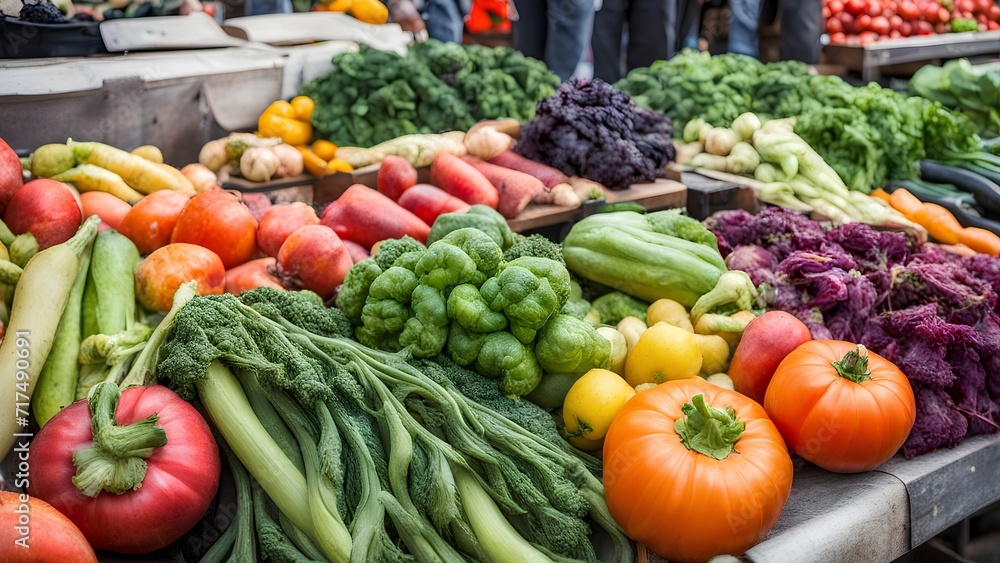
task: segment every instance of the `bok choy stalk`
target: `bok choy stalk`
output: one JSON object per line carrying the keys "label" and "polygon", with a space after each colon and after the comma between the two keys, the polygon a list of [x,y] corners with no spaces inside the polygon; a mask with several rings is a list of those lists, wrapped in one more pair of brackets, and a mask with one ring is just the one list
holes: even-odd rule
{"label": "bok choy stalk", "polygon": [[[331,559],[372,560],[464,561],[468,558],[508,561],[515,554],[536,552],[555,560],[598,560],[588,537],[587,514],[614,538],[618,562],[634,560],[633,546],[607,512],[596,460],[574,450],[559,437],[549,415],[531,404],[502,397],[496,382],[467,371],[444,359],[408,361],[401,355],[372,350],[350,339],[346,316],[305,292],[282,292],[260,289],[236,295],[196,297],[178,310],[170,341],[165,346],[156,373],[186,397],[198,396],[237,456],[284,515]],[[293,435],[305,467],[304,474],[275,441],[280,431],[267,430],[259,417],[271,415],[253,408],[246,392],[255,382]],[[485,535],[483,523],[495,533],[505,524],[503,541]],[[315,523],[318,510],[328,512],[326,525]]]}

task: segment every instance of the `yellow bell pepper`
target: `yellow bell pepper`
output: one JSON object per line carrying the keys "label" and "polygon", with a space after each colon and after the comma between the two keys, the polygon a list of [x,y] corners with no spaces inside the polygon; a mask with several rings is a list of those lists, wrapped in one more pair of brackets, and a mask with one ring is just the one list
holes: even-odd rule
{"label": "yellow bell pepper", "polygon": [[353,16],[360,21],[371,24],[384,24],[388,19],[388,10],[386,6],[378,0],[353,0],[349,12]]}
{"label": "yellow bell pepper", "polygon": [[258,134],[267,137],[280,137],[285,143],[295,146],[304,145],[310,142],[313,133],[311,123],[307,121],[302,121],[296,118],[296,111],[290,102],[279,100],[274,102],[263,112],[258,120]]}
{"label": "yellow bell pepper", "polygon": [[315,110],[315,103],[311,97],[301,95],[293,98],[290,103],[293,108],[295,119],[306,122],[311,122],[311,118],[314,110]]}

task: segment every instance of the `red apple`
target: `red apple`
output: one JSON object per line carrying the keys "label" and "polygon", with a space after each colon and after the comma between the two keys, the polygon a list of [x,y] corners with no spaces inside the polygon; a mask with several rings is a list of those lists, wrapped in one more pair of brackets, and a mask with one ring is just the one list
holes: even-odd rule
{"label": "red apple", "polygon": [[261,287],[269,287],[280,290],[285,289],[281,284],[279,279],[274,275],[277,267],[275,258],[267,257],[249,261],[225,272],[225,289],[226,293],[238,294],[244,291]]}
{"label": "red apple", "polygon": [[768,384],[781,361],[792,351],[803,343],[812,339],[810,331],[803,322],[791,314],[781,311],[769,311],[749,323],[745,330],[732,358],[728,373],[732,380],[736,391],[762,404]]}
{"label": "red apple", "polygon": [[84,218],[97,214],[101,219],[99,230],[113,229],[118,230],[124,218],[132,209],[131,205],[117,197],[106,192],[93,191],[81,193],[81,199]]}
{"label": "red apple", "polygon": [[283,278],[283,284],[287,287],[299,287],[315,292],[325,300],[330,298],[346,276],[353,263],[347,248],[337,234],[331,228],[321,225],[304,225],[289,235],[280,249],[277,256],[279,276]]}
{"label": "red apple", "polygon": [[3,217],[4,221],[14,234],[29,232],[34,235],[42,249],[64,242],[74,235],[83,221],[83,214],[80,206],[71,192],[60,182],[48,179],[36,179],[25,184],[17,190],[7,204]]}
{"label": "red apple", "polygon": [[172,190],[159,190],[144,197],[134,204],[119,225],[118,230],[135,244],[141,254],[148,254],[170,243],[171,235],[181,211],[191,197]]}
{"label": "red apple", "polygon": [[281,246],[290,234],[303,225],[319,224],[319,217],[311,206],[301,202],[272,205],[261,216],[256,235],[257,245],[266,256],[276,257]]}
{"label": "red apple", "polygon": [[2,139],[0,139],[0,215],[3,214],[6,206],[17,190],[22,187],[23,179],[22,166],[17,155],[11,147]]}
{"label": "red apple", "polygon": [[197,293],[201,295],[222,294],[225,288],[225,271],[221,259],[212,251],[197,245],[182,243],[174,243],[165,246],[153,252],[142,261],[136,269],[135,292],[138,302],[148,311],[167,312],[171,307],[174,294],[181,285],[193,280],[197,282]]}

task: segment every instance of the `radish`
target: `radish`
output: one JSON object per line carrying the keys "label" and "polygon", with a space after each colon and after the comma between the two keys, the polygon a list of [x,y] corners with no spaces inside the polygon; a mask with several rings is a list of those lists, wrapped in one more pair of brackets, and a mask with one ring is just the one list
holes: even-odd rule
{"label": "radish", "polygon": [[409,161],[402,157],[394,155],[387,155],[382,162],[376,175],[376,183],[378,191],[394,201],[398,201],[402,193],[416,184],[418,175],[417,171]]}
{"label": "radish", "polygon": [[397,203],[417,216],[429,225],[434,223],[439,215],[451,212],[464,212],[471,208],[469,204],[449,194],[443,190],[435,186],[427,184],[418,184],[402,193]]}
{"label": "radish", "polygon": [[485,176],[496,188],[499,194],[499,203],[497,209],[505,218],[510,219],[515,217],[538,195],[546,191],[546,186],[537,178],[521,172],[493,164],[471,156],[465,156],[462,160],[471,165]]}
{"label": "radish", "polygon": [[481,204],[497,209],[499,201],[499,193],[496,187],[479,171],[469,163],[456,156],[448,154],[440,154],[433,160],[430,167],[431,183],[441,188],[450,194],[472,205]]}

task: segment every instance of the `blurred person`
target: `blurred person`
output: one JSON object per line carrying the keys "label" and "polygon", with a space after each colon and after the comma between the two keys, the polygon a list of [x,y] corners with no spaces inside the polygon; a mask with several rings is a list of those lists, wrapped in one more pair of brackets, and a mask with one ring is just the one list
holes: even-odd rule
{"label": "blurred person", "polygon": [[418,36],[422,34],[427,30],[426,25],[416,6],[412,0],[383,0],[389,12],[389,22],[398,24],[404,31],[408,31]]}
{"label": "blurred person", "polygon": [[780,60],[796,60],[809,64],[818,64],[820,59],[822,27],[822,0],[763,0],[763,13],[761,19],[761,24],[770,25],[777,18],[780,23]]}
{"label": "blurred person", "polygon": [[722,1],[712,0],[706,1],[699,0],[688,2],[688,9],[692,12],[684,19],[682,48],[699,49],[700,29],[700,22],[704,5],[715,7],[729,6],[729,19],[727,52],[759,58],[758,28],[762,12],[762,0],[736,0]]}
{"label": "blurred person", "polygon": [[[626,73],[635,68],[646,67],[656,60],[671,58],[676,52],[679,44],[678,32],[681,8],[685,0],[604,0],[594,17],[592,46],[594,62],[594,76],[610,83],[616,82]],[[623,50],[623,34],[626,24],[628,28],[627,43]]]}
{"label": "blurred person", "polygon": [[421,11],[428,37],[434,39],[445,42],[454,42],[461,43],[463,39],[465,13],[469,14],[470,6],[466,0],[423,0],[423,6]]}
{"label": "blurred person", "polygon": [[564,81],[572,76],[581,60],[591,37],[594,21],[594,0],[513,0],[517,18],[512,24],[513,46],[528,56],[544,61],[549,68]]}

